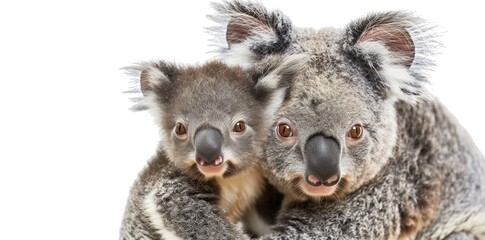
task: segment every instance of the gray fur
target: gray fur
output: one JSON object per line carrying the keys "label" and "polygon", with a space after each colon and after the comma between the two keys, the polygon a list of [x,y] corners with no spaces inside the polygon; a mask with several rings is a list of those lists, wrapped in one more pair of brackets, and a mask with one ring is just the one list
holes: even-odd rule
{"label": "gray fur", "polygon": [[[278,92],[282,91],[282,97],[299,71],[305,55],[291,57],[271,56],[247,71],[237,67],[229,67],[219,62],[211,62],[201,66],[180,66],[162,61],[148,63],[130,69],[138,72],[141,88],[145,96],[145,104],[153,114],[156,122],[160,127],[162,138],[158,152],[143,170],[131,189],[120,233],[120,239],[170,239],[176,237],[184,239],[225,239],[242,233],[230,223],[237,219],[227,219],[223,217],[232,212],[237,217],[246,211],[262,191],[263,185],[260,167],[262,144],[266,139],[265,130],[272,121],[270,108],[276,109],[283,99]],[[193,136],[198,128],[209,125],[218,129],[224,137],[223,154],[229,168],[223,176],[206,177],[198,171],[194,158]],[[226,191],[231,191],[245,201],[236,206],[221,206]],[[235,135],[232,131],[234,123],[241,119],[246,122],[246,132]],[[183,122],[187,130],[187,137],[183,140],[173,131],[178,122]],[[254,189],[243,191],[238,189],[242,181]],[[230,180],[250,171],[249,179]],[[207,204],[215,208],[206,208]],[[252,186],[250,181],[257,185]]]}
{"label": "gray fur", "polygon": [[[158,203],[163,202],[168,206],[164,208],[161,203],[156,209],[156,211],[164,222],[167,230],[174,232],[182,239],[196,239],[198,235],[205,236],[212,236],[222,239],[235,235],[242,234],[226,219],[222,217],[221,209],[216,207],[212,208],[205,207],[211,202],[215,202],[217,198],[217,191],[214,185],[200,182],[195,180],[180,172],[168,158],[164,152],[159,151],[155,157],[150,161],[145,169],[141,172],[139,177],[132,187],[125,211],[122,224],[120,231],[120,239],[126,240],[137,239],[170,239],[161,235],[147,213],[144,204],[145,198],[154,190],[154,201]],[[184,225],[191,226],[188,230],[184,228]],[[179,216],[179,219],[174,220],[173,216]]]}
{"label": "gray fur", "polygon": [[[277,53],[290,55],[304,52],[312,57],[302,74],[298,76],[281,108],[277,112],[277,118],[270,130],[263,163],[270,182],[287,195],[287,206],[281,212],[271,234],[260,237],[267,239],[485,239],[485,160],[466,132],[444,106],[427,92],[427,73],[434,64],[429,60],[438,45],[434,29],[422,20],[408,13],[398,12],[383,12],[369,15],[351,23],[344,29],[323,28],[319,30],[290,27],[277,36],[288,36],[292,44],[274,51],[271,45],[264,52],[251,46],[265,46],[268,42],[259,43],[260,39],[244,35],[245,42],[237,47],[244,47],[254,55],[240,64],[247,66],[259,60],[263,55]],[[333,195],[322,197],[311,197],[302,190],[300,182],[306,167],[303,147],[308,137],[322,133],[337,139],[342,148],[341,165],[343,178]],[[261,5],[249,2],[233,1],[216,6],[222,17],[235,16],[245,22],[259,22],[266,24],[246,33],[257,35],[261,29],[279,30],[279,25],[273,23],[290,21],[278,11],[279,21],[261,21],[275,14],[264,9]],[[283,143],[277,135],[277,125],[281,120],[290,124],[296,131],[294,142]],[[346,133],[354,123],[360,123],[365,129],[363,140],[347,145]],[[231,57],[231,51],[238,45],[234,43],[222,51]],[[233,235],[233,239],[244,238],[244,235]],[[246,18],[257,18],[252,21]]]}

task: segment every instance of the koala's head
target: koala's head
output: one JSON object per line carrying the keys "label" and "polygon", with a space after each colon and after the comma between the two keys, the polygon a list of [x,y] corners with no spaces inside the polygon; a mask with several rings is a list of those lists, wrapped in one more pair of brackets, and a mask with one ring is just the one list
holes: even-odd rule
{"label": "koala's head", "polygon": [[[414,104],[423,98],[427,98],[425,70],[430,67],[427,55],[436,45],[430,34],[430,30],[423,21],[406,13],[396,12],[373,14],[353,22],[341,30],[328,28],[319,30],[294,28],[288,18],[278,12],[269,12],[258,4],[235,1],[215,6],[225,21],[228,47],[222,50],[229,61],[242,61],[242,65],[250,66],[266,55],[277,53],[290,55],[303,52],[311,56],[302,73],[298,75],[287,98],[278,111],[265,151],[267,162],[268,177],[279,189],[299,199],[320,199],[324,197],[338,197],[351,192],[372,180],[390,159],[396,143],[397,127],[395,105],[397,101],[407,104]],[[244,58],[236,58],[242,51]]]}
{"label": "koala's head", "polygon": [[272,56],[247,71],[237,67],[230,67],[219,62],[211,62],[201,66],[180,66],[162,61],[143,64],[140,76],[140,83],[145,102],[160,127],[162,135],[161,147],[176,166],[195,178],[207,179],[213,177],[225,177],[235,174],[252,166],[259,165],[262,153],[262,145],[266,139],[268,126],[275,111],[283,99],[297,72],[301,57],[291,57],[287,58]]}

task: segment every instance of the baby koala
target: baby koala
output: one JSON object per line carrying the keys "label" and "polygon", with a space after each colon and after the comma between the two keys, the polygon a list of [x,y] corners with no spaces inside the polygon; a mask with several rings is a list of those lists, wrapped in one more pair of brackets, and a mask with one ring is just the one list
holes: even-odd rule
{"label": "baby koala", "polygon": [[[303,56],[284,57],[272,56],[248,70],[228,66],[216,61],[200,66],[180,66],[162,61],[141,65],[140,84],[146,105],[160,128],[162,139],[157,153],[141,173],[131,189],[121,229],[120,239],[146,239],[175,238],[193,239],[201,236],[222,237],[218,235],[237,230],[231,226],[222,230],[216,223],[221,215],[231,223],[236,223],[260,195],[265,184],[259,162],[263,151],[262,146],[266,139],[272,120],[272,116],[286,95],[287,90],[302,64]],[[221,213],[205,212],[204,206],[208,202],[200,202],[201,198],[220,206]],[[174,215],[187,221],[185,225],[170,221]],[[167,206],[167,200],[170,207],[160,207],[160,200]],[[218,215],[216,220],[211,221],[211,214]],[[171,198],[173,192],[181,198]],[[186,201],[193,197],[195,201]]]}

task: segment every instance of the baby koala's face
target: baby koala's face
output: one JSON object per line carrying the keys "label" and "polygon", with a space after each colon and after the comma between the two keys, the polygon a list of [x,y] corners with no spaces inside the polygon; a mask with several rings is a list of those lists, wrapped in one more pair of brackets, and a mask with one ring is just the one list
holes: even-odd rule
{"label": "baby koala's face", "polygon": [[195,178],[208,179],[214,177],[227,177],[259,164],[262,156],[262,147],[265,142],[272,114],[281,102],[289,82],[279,80],[291,77],[294,67],[284,67],[285,63],[277,60],[278,64],[263,64],[263,68],[256,68],[246,71],[236,67],[230,67],[218,62],[212,62],[199,67],[181,67],[161,62],[147,65],[142,72],[140,82],[148,105],[161,129],[162,135],[161,147],[176,166]]}
{"label": "baby koala's face", "polygon": [[212,63],[199,68],[191,68],[181,69],[177,78],[173,83],[170,93],[163,92],[163,94],[171,94],[167,102],[161,104],[162,112],[162,130],[166,140],[162,142],[164,148],[177,166],[193,174],[199,173],[207,177],[226,177],[244,170],[248,167],[255,165],[260,159],[261,146],[264,141],[263,128],[264,123],[263,114],[264,108],[257,101],[253,93],[252,82],[247,74],[239,68],[231,68],[218,63]]}

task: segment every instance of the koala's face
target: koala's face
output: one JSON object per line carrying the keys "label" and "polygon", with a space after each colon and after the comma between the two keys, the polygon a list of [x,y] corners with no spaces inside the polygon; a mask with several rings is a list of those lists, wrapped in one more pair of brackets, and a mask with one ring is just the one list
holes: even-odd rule
{"label": "koala's face", "polygon": [[[256,63],[264,56],[275,54],[289,55],[303,53],[311,56],[302,73],[297,78],[281,108],[277,111],[265,151],[267,159],[266,171],[271,182],[281,190],[299,199],[338,197],[355,190],[373,178],[391,158],[397,135],[394,102],[401,101],[412,104],[427,96],[426,86],[427,82],[426,72],[433,63],[427,58],[439,44],[435,40],[432,26],[406,12],[388,12],[372,14],[352,22],[343,29],[324,28],[319,30],[295,28],[287,16],[279,11],[269,11],[259,3],[235,1],[214,5],[219,14],[212,18],[224,26],[228,48],[221,49],[226,60],[248,66]],[[222,33],[215,32],[216,37]]]}
{"label": "koala's face", "polygon": [[195,177],[225,177],[239,172],[252,165],[256,164],[260,157],[261,144],[264,139],[260,133],[264,124],[263,116],[264,108],[259,104],[254,96],[252,82],[248,74],[238,68],[232,68],[215,63],[200,67],[176,68],[176,74],[170,82],[158,91],[154,91],[158,99],[155,107],[160,110],[159,114],[162,134],[161,146],[176,166]]}
{"label": "koala's face", "polygon": [[272,115],[283,99],[284,94],[295,69],[293,61],[286,62],[282,61],[270,61],[270,65],[264,63],[252,70],[245,71],[240,68],[228,66],[218,62],[212,62],[199,67],[180,67],[162,62],[151,64],[145,67],[141,74],[140,80],[145,99],[150,109],[161,129],[162,135],[161,147],[176,166],[195,178],[227,177],[245,170],[250,167],[260,164],[262,153],[262,146],[266,139],[268,126]]}
{"label": "koala's face", "polygon": [[252,165],[256,164],[260,160],[259,153],[264,138],[261,132],[264,125],[264,109],[253,96],[251,81],[244,72],[233,69],[219,69],[211,75],[194,68],[192,74],[182,75],[173,87],[173,98],[163,104],[163,120],[162,130],[168,141],[164,147],[178,166],[193,172],[199,172],[207,177],[218,176],[225,176],[237,173]]}
{"label": "koala's face", "polygon": [[358,84],[365,81],[364,76],[355,71],[350,70],[353,66],[346,63],[336,64],[336,60],[330,52],[325,51],[315,55],[309,63],[305,73],[298,78],[291,91],[288,99],[278,111],[266,146],[267,168],[271,181],[281,189],[299,199],[338,196],[353,191],[374,176],[380,169],[390,155],[395,142],[396,132],[395,114],[392,102],[379,100],[364,84]]}

